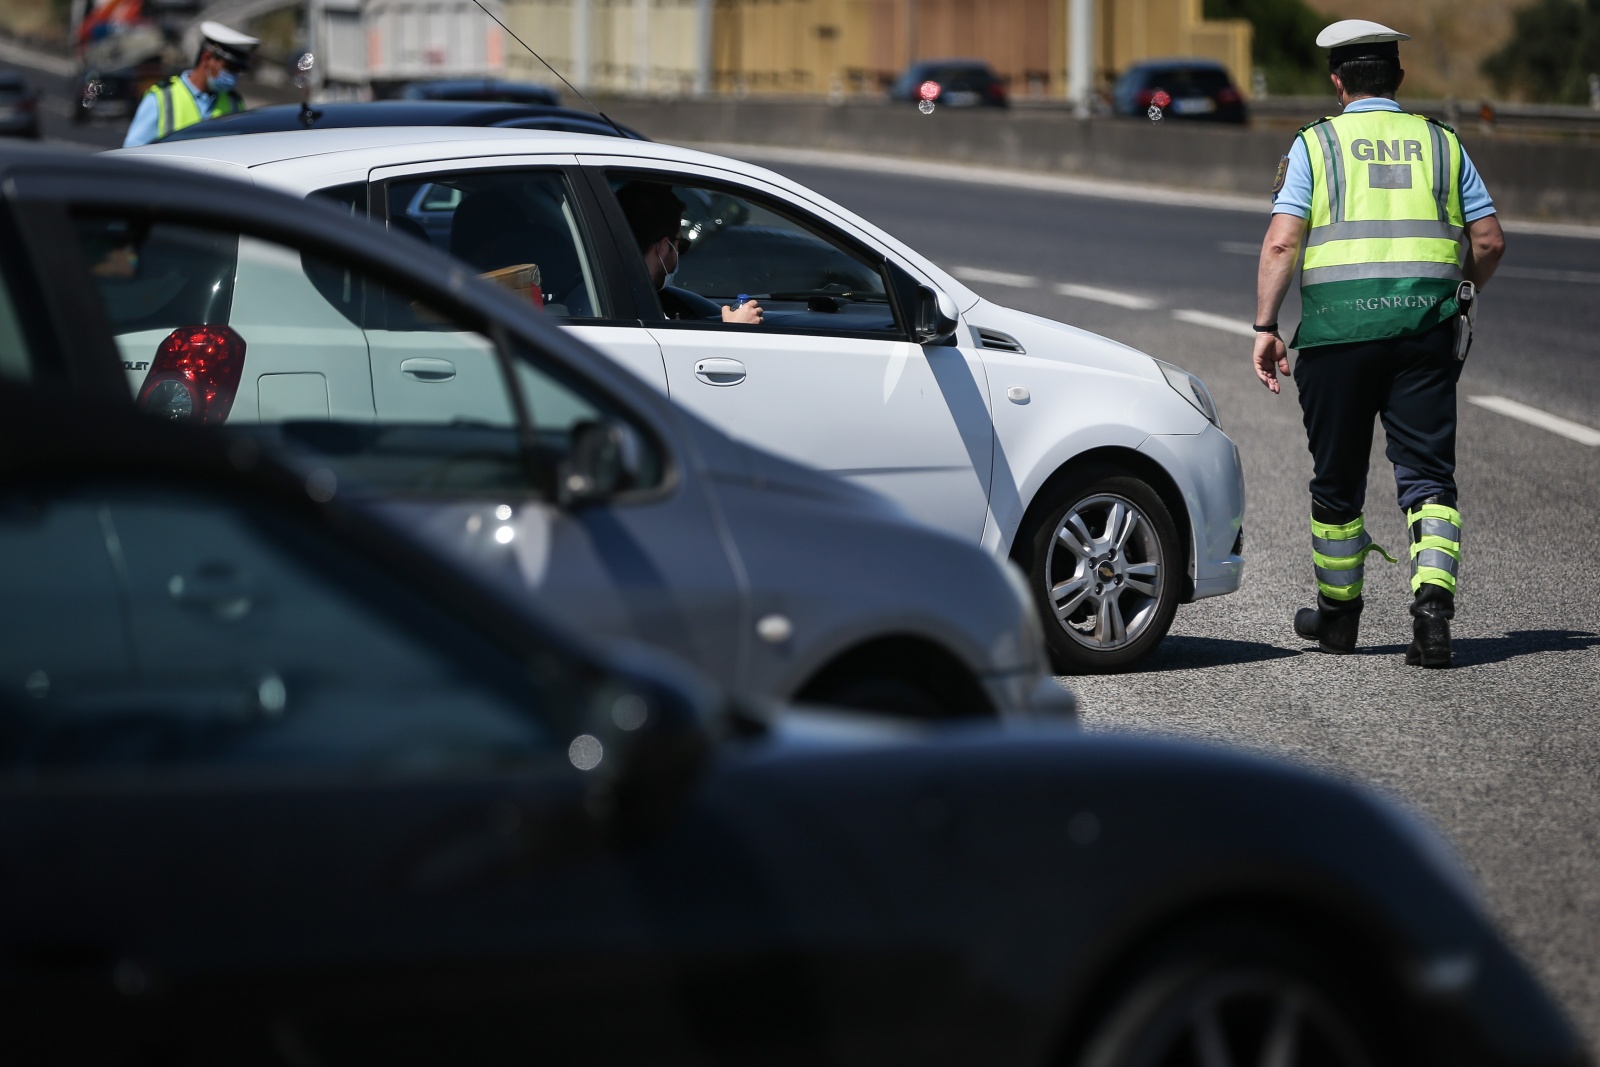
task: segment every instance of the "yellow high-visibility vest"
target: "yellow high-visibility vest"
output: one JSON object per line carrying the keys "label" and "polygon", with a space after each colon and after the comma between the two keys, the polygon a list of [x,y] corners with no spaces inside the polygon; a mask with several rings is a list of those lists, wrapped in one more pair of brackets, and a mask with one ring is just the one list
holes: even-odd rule
{"label": "yellow high-visibility vest", "polygon": [[[158,126],[156,139],[160,140],[175,131],[200,122],[202,117],[193,94],[177,75],[155,85],[146,92],[158,96]],[[216,95],[207,118],[214,118],[244,110],[243,101],[236,92],[230,90]]]}
{"label": "yellow high-visibility vest", "polygon": [[1458,314],[1455,299],[1467,248],[1459,187],[1462,162],[1461,146],[1452,128],[1416,115],[1382,110],[1350,112],[1306,126],[1300,131],[1314,176],[1310,223],[1301,275],[1302,320],[1291,346],[1298,348],[1408,336],[1424,332]]}

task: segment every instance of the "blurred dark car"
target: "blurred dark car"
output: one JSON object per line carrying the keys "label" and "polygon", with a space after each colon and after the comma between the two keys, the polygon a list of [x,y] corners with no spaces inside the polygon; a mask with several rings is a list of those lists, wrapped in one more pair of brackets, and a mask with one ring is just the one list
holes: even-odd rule
{"label": "blurred dark car", "polygon": [[1159,92],[1164,92],[1172,99],[1163,109],[1166,118],[1209,121],[1239,124],[1247,122],[1248,116],[1243,99],[1225,67],[1212,61],[1201,59],[1168,59],[1143,62],[1130,67],[1116,82],[1113,89],[1113,109],[1116,115],[1144,118]]}
{"label": "blurred dark car", "polygon": [[0,70],[0,135],[17,136],[36,139],[40,136],[37,93],[20,73]]}
{"label": "blurred dark car", "polygon": [[556,90],[540,84],[504,81],[496,79],[455,79],[447,80],[412,82],[401,87],[396,95],[401,99],[416,100],[438,100],[517,103],[522,104],[561,105],[560,95]]}
{"label": "blurred dark car", "polygon": [[916,104],[923,100],[922,85],[932,81],[938,88],[931,98],[933,103],[947,107],[1009,106],[1009,96],[1004,82],[981,60],[951,59],[924,61],[914,64],[898,77],[888,91],[890,101]]}
{"label": "blurred dark car", "polygon": [[[251,214],[255,226],[315,235],[308,257],[275,257],[399,314],[419,310],[355,279],[346,252],[396,288],[425,272],[414,247],[323,207],[176,168],[117,166],[20,148],[6,153],[1,223],[28,238],[0,243],[0,788],[0,1043],[9,1064],[200,1064],[990,1064],[1020,1067],[1144,1067],[1260,1063],[1301,1067],[1551,1067],[1585,1062],[1575,1034],[1495,931],[1447,846],[1404,811],[1345,783],[1223,749],[1083,733],[1063,724],[918,724],[738,702],[661,657],[579,641],[511,596],[507,570],[460,571],[353,504],[335,453],[360,449],[361,436],[332,425],[325,452],[280,466],[259,439],[137,414],[123,383],[103,376],[106,310],[88,292],[40,294],[53,268],[129,275],[135,266],[119,242],[82,243],[120,197],[142,204],[153,225],[191,225],[193,255],[208,248],[193,220]],[[485,281],[439,272],[427,306],[460,314],[520,307]],[[596,439],[565,456],[562,484],[594,483],[619,457]],[[496,437],[483,432],[479,446],[438,463],[439,477],[475,476]],[[227,360],[221,326],[175,331],[205,359]],[[594,540],[628,543],[616,511],[591,513]],[[531,334],[572,345],[529,314]]]}
{"label": "blurred dark car", "polygon": [[894,1064],[1138,1067],[1256,1063],[1338,1067],[1582,1064],[1577,1038],[1485,920],[1462,876],[1429,832],[1383,801],[1326,778],[1224,750],[1047,728],[917,727],[844,714],[740,706],[665,659],[580,642],[341,499],[334,486],[220,435],[5,384],[0,389],[0,1019],[9,1063],[262,1063]]}
{"label": "blurred dark car", "polygon": [[309,127],[298,104],[271,105],[197,123],[172,133],[165,142],[252,133],[283,132],[308,128],[323,129],[390,126],[474,126],[531,129],[613,136],[623,135],[638,140],[650,139],[630,128],[612,124],[595,113],[557,106],[434,100],[389,100],[385,101],[316,104],[311,110]]}

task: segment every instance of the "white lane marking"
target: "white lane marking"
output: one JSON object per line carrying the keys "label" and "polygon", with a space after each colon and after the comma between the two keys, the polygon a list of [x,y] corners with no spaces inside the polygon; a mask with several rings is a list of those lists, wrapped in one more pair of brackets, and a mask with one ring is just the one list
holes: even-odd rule
{"label": "white lane marking", "polygon": [[78,65],[69,59],[37,52],[0,39],[0,61],[47,72],[62,77],[71,77],[78,73]]}
{"label": "white lane marking", "polygon": [[1600,284],[1600,272],[1521,267],[1501,267],[1496,273],[1496,277],[1506,277],[1527,280]]}
{"label": "white lane marking", "polygon": [[973,267],[958,266],[950,269],[952,274],[964,280],[1021,288],[1036,288],[1040,281],[1034,276]]}
{"label": "white lane marking", "polygon": [[1226,253],[1256,257],[1260,255],[1262,245],[1245,242],[1224,241],[1218,243],[1219,250]]}
{"label": "white lane marking", "polygon": [[1109,304],[1136,310],[1150,310],[1157,307],[1157,302],[1151,298],[1110,289],[1071,283],[1060,283],[1055,288],[1060,295]]}
{"label": "white lane marking", "polygon": [[1207,312],[1185,309],[1172,311],[1173,318],[1182,321],[1248,337],[1256,336],[1252,324]]}
{"label": "white lane marking", "polygon": [[[1157,204],[1245,212],[1268,219],[1271,204],[1265,196],[1197,192],[1125,181],[1043,174],[976,165],[947,163],[916,159],[883,159],[869,154],[719,142],[685,143],[689,148],[739,159],[805,165],[1032,190],[1041,192]],[[1500,219],[1506,232],[1600,240],[1600,226]]]}
{"label": "white lane marking", "polygon": [[1589,446],[1600,447],[1600,431],[1507,398],[1498,396],[1470,396],[1469,401],[1474,404]]}

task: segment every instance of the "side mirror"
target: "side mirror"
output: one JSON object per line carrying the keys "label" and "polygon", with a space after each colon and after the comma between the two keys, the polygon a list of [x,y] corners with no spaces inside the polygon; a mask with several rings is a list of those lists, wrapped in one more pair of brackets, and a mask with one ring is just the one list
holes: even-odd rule
{"label": "side mirror", "polygon": [[944,345],[954,336],[959,324],[959,310],[949,295],[919,281],[891,259],[885,259],[884,264],[890,283],[890,293],[902,322],[906,325],[912,340],[921,345]]}
{"label": "side mirror", "polygon": [[625,422],[610,418],[598,420],[576,423],[571,432],[567,456],[560,469],[558,501],[563,507],[574,508],[606,501],[640,483],[645,448],[636,431]]}

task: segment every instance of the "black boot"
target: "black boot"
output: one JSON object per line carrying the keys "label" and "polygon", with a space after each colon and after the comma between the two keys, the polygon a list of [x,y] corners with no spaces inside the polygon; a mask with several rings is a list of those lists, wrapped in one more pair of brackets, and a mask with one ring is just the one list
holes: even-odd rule
{"label": "black boot", "polygon": [[1406,654],[1406,664],[1428,668],[1448,668],[1453,665],[1450,628],[1450,621],[1454,615],[1453,594],[1437,585],[1427,584],[1419,589],[1410,610],[1414,620],[1413,627],[1414,638]]}
{"label": "black boot", "polygon": [[1317,607],[1298,609],[1294,619],[1294,628],[1297,634],[1307,640],[1316,641],[1323,652],[1340,655],[1352,653],[1357,641],[1360,616],[1363,606],[1362,598],[1358,597],[1348,602],[1333,601],[1319,594]]}

